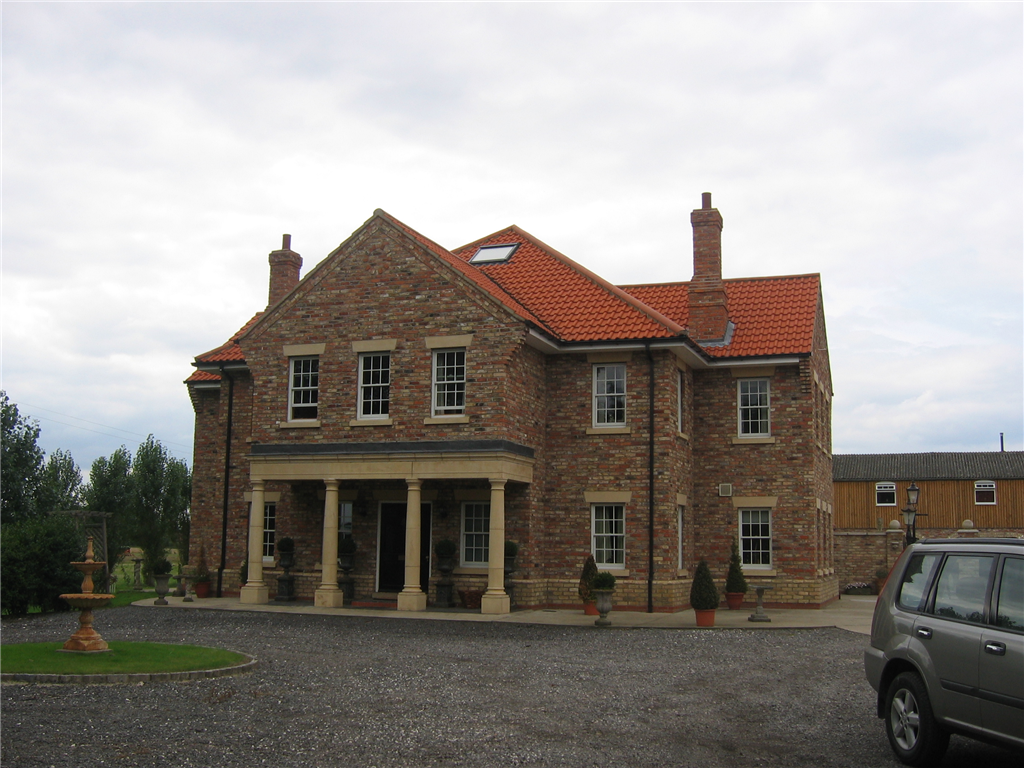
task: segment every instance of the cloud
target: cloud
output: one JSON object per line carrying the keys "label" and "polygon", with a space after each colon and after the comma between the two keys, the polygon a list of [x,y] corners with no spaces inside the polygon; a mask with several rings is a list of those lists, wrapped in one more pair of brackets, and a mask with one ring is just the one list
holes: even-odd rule
{"label": "cloud", "polygon": [[[728,276],[822,272],[836,386],[835,446],[838,451],[987,447],[994,428],[1022,447],[1022,135],[1021,6],[1001,4],[188,4],[7,4],[3,32],[3,376],[12,398],[188,445],[192,413],[181,382],[195,354],[218,345],[267,302],[267,255],[290,232],[308,270],[380,207],[452,248],[514,222],[618,284],[689,279],[691,269],[689,212],[708,189],[724,216],[724,269]],[[43,423],[48,449],[65,446],[83,463],[112,450],[59,425]]]}

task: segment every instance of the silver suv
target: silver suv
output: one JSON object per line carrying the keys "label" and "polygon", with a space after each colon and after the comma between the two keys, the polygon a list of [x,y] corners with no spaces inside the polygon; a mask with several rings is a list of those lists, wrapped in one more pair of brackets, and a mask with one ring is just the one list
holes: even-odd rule
{"label": "silver suv", "polygon": [[877,694],[877,716],[884,719],[887,737],[896,756],[905,764],[924,767],[941,761],[952,732],[1024,751],[1024,539],[924,539],[908,547],[897,561],[877,601],[872,622],[870,647],[865,651],[865,675]]}

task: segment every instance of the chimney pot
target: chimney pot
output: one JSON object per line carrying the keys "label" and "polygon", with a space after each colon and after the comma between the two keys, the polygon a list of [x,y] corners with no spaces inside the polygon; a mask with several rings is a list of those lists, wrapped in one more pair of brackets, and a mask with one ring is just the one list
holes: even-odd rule
{"label": "chimney pot", "polygon": [[274,305],[286,296],[299,282],[302,259],[299,254],[291,250],[291,234],[284,234],[282,238],[282,249],[269,253],[270,273],[268,306]]}
{"label": "chimney pot", "polygon": [[702,209],[707,210],[712,209],[712,196],[710,192],[703,192],[702,195]]}

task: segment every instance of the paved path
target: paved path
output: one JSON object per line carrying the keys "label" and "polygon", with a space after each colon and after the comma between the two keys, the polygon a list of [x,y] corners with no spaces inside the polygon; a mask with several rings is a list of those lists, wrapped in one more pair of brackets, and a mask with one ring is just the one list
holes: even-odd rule
{"label": "paved path", "polygon": [[[167,597],[169,606],[154,606],[151,598],[135,602],[136,606],[169,609],[244,611],[294,614],[351,616],[405,619],[552,625],[559,626],[592,626],[596,618],[582,614],[582,610],[566,610],[546,609],[517,611],[504,615],[486,615],[473,611],[432,609],[422,612],[356,608],[318,608],[307,602],[277,603],[258,605],[241,604],[238,598],[215,598],[197,599],[190,603],[183,603],[183,598]],[[810,628],[834,627],[869,636],[875,596],[847,596],[822,609],[764,609],[771,622],[750,622],[751,608],[736,610],[721,609],[716,612],[716,627],[737,629]],[[693,609],[672,613],[649,613],[613,610],[609,615],[613,627],[696,628]]]}

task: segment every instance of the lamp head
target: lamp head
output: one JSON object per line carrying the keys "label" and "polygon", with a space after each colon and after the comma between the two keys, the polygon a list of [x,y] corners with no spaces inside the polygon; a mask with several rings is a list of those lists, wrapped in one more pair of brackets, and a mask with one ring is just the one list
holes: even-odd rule
{"label": "lamp head", "polygon": [[920,489],[917,487],[915,482],[912,482],[910,486],[907,489],[907,495],[908,505],[915,508],[919,501]]}

